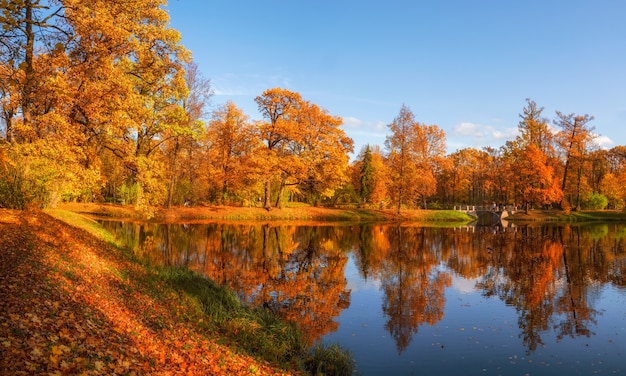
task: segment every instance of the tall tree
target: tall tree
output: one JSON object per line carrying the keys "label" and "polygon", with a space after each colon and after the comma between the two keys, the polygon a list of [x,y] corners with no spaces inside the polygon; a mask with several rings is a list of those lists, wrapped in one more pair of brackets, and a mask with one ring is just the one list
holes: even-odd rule
{"label": "tall tree", "polygon": [[231,101],[228,102],[215,111],[207,129],[207,134],[210,141],[209,162],[212,166],[213,178],[216,182],[220,191],[220,201],[225,203],[230,195],[236,194],[236,189],[240,188],[242,184],[247,182],[247,176],[250,168],[248,164],[255,149],[259,147],[260,140],[253,124],[249,121],[249,117]]}
{"label": "tall tree", "polygon": [[[22,170],[40,174],[32,181],[44,191],[68,199],[75,198],[82,185],[94,188],[93,177],[99,175],[100,157],[105,149],[118,158],[127,169],[130,180],[139,186],[139,197],[148,204],[163,203],[165,161],[163,151],[167,141],[178,134],[189,133],[185,114],[179,103],[186,94],[183,65],[189,54],[180,44],[180,34],[168,26],[169,17],[163,7],[165,0],[125,0],[113,2],[102,0],[11,0],[2,3],[0,53],[2,57],[1,79],[2,107],[7,138],[18,141],[22,150],[18,155],[27,156],[25,163],[48,162],[50,173],[43,174],[42,169],[23,166]],[[61,181],[73,181],[64,188]]]}
{"label": "tall tree", "polygon": [[348,153],[353,152],[353,142],[340,127],[344,123],[340,117],[330,115],[327,110],[323,109],[316,105],[306,102],[298,116],[299,126],[299,144],[294,153],[303,163],[304,168],[299,175],[295,174],[291,176],[308,198],[309,202],[315,204],[320,200],[332,197],[336,189],[348,181],[348,164],[349,160]]}
{"label": "tall tree", "polygon": [[163,150],[167,142],[179,135],[192,133],[187,116],[180,103],[188,94],[185,78],[184,63],[189,59],[189,54],[180,43],[180,34],[168,26],[169,16],[163,8],[164,0],[136,1],[129,0],[114,2],[96,0],[88,2],[77,0],[64,0],[67,6],[66,17],[78,36],[70,54],[73,60],[83,62],[76,65],[74,76],[78,84],[72,113],[74,121],[82,126],[87,135],[94,137],[100,145],[112,151],[121,161],[127,169],[130,183],[139,186],[137,204],[141,207],[165,203],[167,199],[166,175],[165,170],[167,163]]}
{"label": "tall tree", "polygon": [[391,183],[390,189],[393,194],[398,214],[404,203],[417,199],[425,203],[426,197],[436,192],[436,175],[445,155],[445,134],[437,125],[426,125],[416,122],[413,114],[409,108],[403,104],[397,117],[388,126],[392,134],[386,138],[385,145],[388,151],[387,160],[389,168]]}
{"label": "tall tree", "polygon": [[385,145],[388,151],[387,160],[391,176],[391,191],[394,196],[398,214],[399,213],[403,203],[407,199],[408,193],[415,184],[418,172],[417,167],[413,162],[411,143],[415,137],[414,132],[415,119],[413,114],[408,107],[403,104],[398,114],[392,123],[387,125],[392,134],[386,138]]}
{"label": "tall tree", "polygon": [[178,204],[189,199],[198,200],[199,194],[193,191],[197,185],[200,155],[200,148],[199,141],[204,125],[203,119],[207,114],[207,108],[211,97],[213,93],[209,79],[204,78],[194,62],[190,61],[185,66],[185,78],[189,94],[181,100],[181,105],[186,115],[186,126],[191,132],[174,132],[166,145],[166,151],[168,163],[167,171],[169,175],[167,207],[171,207],[175,197]]}
{"label": "tall tree", "polygon": [[[567,205],[571,204],[572,198],[576,201],[574,206],[579,207],[580,203],[582,176],[582,165],[589,151],[590,145],[594,137],[593,132],[594,128],[587,124],[594,119],[593,116],[586,115],[564,114],[558,111],[556,113],[558,118],[553,122],[561,128],[557,136],[559,147],[563,155],[564,161],[563,177],[562,179],[561,188],[565,195],[570,197]],[[573,166],[577,174],[574,189],[568,189],[569,174]]]}
{"label": "tall tree", "polygon": [[14,136],[13,117],[21,112],[23,122],[28,125],[34,120],[32,112],[35,92],[42,83],[37,74],[37,50],[51,53],[53,49],[61,48],[70,34],[62,18],[64,8],[59,2],[43,0],[9,0],[3,2],[0,15],[0,24],[3,28],[0,32],[0,57],[3,67],[1,84],[4,97],[2,101],[7,138],[13,140]]}
{"label": "tall tree", "polygon": [[360,157],[359,182],[360,191],[359,195],[362,203],[371,203],[372,194],[374,190],[374,186],[375,182],[374,177],[374,170],[372,152],[369,143],[365,148]]}
{"label": "tall tree", "polygon": [[266,172],[264,208],[271,210],[271,187],[273,182],[278,183],[278,192],[275,205],[280,208],[283,190],[288,186],[298,187],[310,197],[317,196],[331,197],[333,193],[333,187],[347,180],[348,155],[353,149],[353,142],[340,127],[343,122],[340,117],[330,115],[327,110],[302,99],[299,93],[279,88],[267,90],[255,99],[258,105],[259,110],[267,121],[260,124],[261,138],[266,146],[261,156]]}
{"label": "tall tree", "polygon": [[516,202],[524,204],[526,213],[535,204],[546,205],[558,202],[562,199],[562,191],[558,185],[558,180],[554,174],[554,170],[551,166],[547,164],[547,157],[533,142],[521,148],[517,147],[515,143],[510,143],[506,149],[507,159],[510,164],[508,177],[515,189],[514,193]]}
{"label": "tall tree", "polygon": [[527,105],[519,116],[521,120],[518,125],[519,134],[516,139],[524,146],[529,144],[533,144],[548,157],[554,156],[554,137],[548,125],[548,120],[542,117],[543,107],[538,107],[535,101],[526,98]]}
{"label": "tall tree", "polygon": [[286,161],[289,143],[293,143],[296,133],[297,124],[296,117],[302,105],[303,101],[299,93],[292,92],[288,90],[280,88],[273,88],[265,91],[259,96],[255,98],[259,110],[263,116],[267,121],[259,124],[261,137],[266,145],[262,158],[264,162],[266,174],[264,198],[264,206],[267,210],[271,210],[271,191],[272,181],[281,178],[280,163]]}

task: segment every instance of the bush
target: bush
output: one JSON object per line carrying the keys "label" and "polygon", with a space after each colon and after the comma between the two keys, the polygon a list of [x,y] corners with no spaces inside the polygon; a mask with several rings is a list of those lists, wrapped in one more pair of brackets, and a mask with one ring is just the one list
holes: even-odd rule
{"label": "bush", "polygon": [[583,208],[589,210],[601,210],[607,207],[609,201],[607,197],[599,193],[594,192],[585,200],[583,204]]}
{"label": "bush", "polygon": [[0,177],[0,208],[19,209],[25,208],[26,198],[21,188],[19,181],[10,180],[6,177],[2,176],[4,177]]}
{"label": "bush", "polygon": [[126,182],[118,188],[118,194],[122,205],[131,204],[136,203],[138,194],[138,188],[139,188],[137,183],[130,182]]}

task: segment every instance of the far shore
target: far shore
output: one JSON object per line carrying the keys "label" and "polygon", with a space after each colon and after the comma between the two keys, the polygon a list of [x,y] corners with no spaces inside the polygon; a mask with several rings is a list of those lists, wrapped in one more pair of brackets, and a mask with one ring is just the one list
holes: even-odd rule
{"label": "far shore", "polygon": [[[343,208],[330,208],[301,205],[288,205],[282,208],[273,208],[269,211],[260,207],[247,207],[208,205],[189,207],[157,208],[151,220],[161,222],[198,221],[272,221],[307,222],[378,222],[401,221],[425,223],[470,223],[476,219],[459,211],[445,210],[402,209],[399,215],[395,209]],[[559,210],[545,210],[535,209],[528,212],[520,211],[506,218],[507,221],[519,223],[528,222],[576,222],[599,221],[626,221],[626,212],[613,210],[587,211],[575,211],[567,212]],[[57,205],[58,209],[96,216],[134,220],[146,220],[145,215],[138,211],[131,205],[125,205],[98,203],[64,203]]]}

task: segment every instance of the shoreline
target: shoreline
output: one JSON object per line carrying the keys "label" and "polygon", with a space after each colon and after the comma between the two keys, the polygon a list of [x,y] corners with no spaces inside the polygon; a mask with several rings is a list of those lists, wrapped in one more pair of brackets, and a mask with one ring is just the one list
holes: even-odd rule
{"label": "shoreline", "polygon": [[[365,222],[411,222],[429,224],[448,224],[471,223],[477,219],[458,211],[450,210],[403,209],[398,216],[394,209],[342,208],[328,208],[299,205],[280,208],[274,208],[270,211],[259,207],[211,206],[157,208],[152,218],[148,219],[131,205],[102,204],[98,203],[63,203],[58,205],[57,209],[104,218],[170,223],[183,221],[202,222],[226,221],[231,222],[271,221],[307,224]],[[558,222],[567,223],[595,222],[599,221],[626,222],[626,212],[613,210],[579,211],[566,212],[559,210],[551,210],[533,209],[527,214],[521,211],[507,217],[506,221],[516,223]]]}

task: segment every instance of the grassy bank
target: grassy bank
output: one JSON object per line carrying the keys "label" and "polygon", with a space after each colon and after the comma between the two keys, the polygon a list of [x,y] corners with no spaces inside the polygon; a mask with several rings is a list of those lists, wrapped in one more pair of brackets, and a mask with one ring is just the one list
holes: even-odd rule
{"label": "grassy bank", "polygon": [[[200,221],[205,220],[244,221],[296,221],[313,223],[318,222],[363,222],[386,221],[408,221],[428,223],[440,222],[445,223],[459,223],[470,222],[472,218],[461,212],[450,210],[402,210],[399,215],[396,210],[388,209],[383,210],[360,208],[326,208],[301,205],[291,207],[275,208],[269,211],[259,207],[204,206],[188,207],[178,207],[156,210],[153,220],[166,222],[171,221]],[[79,213],[122,218],[141,219],[141,214],[131,206],[89,203],[63,203],[59,208]]]}
{"label": "grassy bank", "polygon": [[[305,374],[308,370],[323,369],[329,358],[318,360],[319,352],[308,352],[298,328],[273,316],[269,312],[243,306],[230,291],[194,273],[178,269],[157,268],[142,264],[119,245],[113,237],[96,223],[80,215],[62,210],[51,210],[46,213],[0,210],[0,374],[155,374],[172,373],[227,375]],[[330,356],[336,357],[336,352],[327,351]]]}
{"label": "grassy bank", "polygon": [[596,222],[626,222],[626,212],[609,210],[595,211],[576,211],[568,212],[557,210],[530,210],[527,214],[522,211],[518,212],[513,215],[506,218],[507,221],[518,222],[556,222],[573,223]]}

